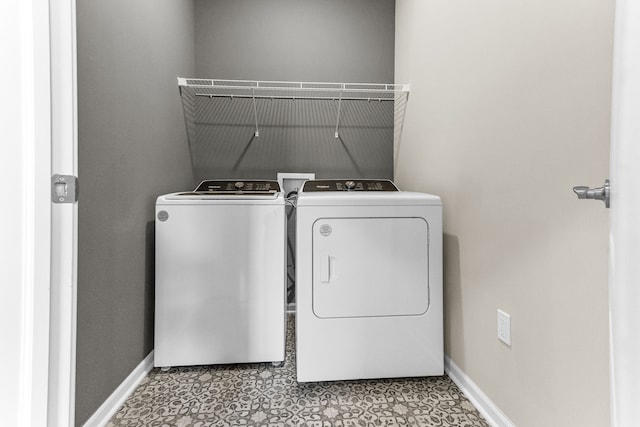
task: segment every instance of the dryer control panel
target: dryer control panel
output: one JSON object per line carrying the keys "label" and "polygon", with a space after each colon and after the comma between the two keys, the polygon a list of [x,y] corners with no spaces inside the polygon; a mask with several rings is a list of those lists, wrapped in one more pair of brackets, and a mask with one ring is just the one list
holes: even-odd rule
{"label": "dryer control panel", "polygon": [[373,191],[380,192],[399,191],[393,182],[388,180],[359,179],[361,180],[309,180],[305,182],[302,191],[305,192],[319,192],[364,191]]}
{"label": "dryer control panel", "polygon": [[273,194],[280,191],[279,183],[274,180],[250,180],[246,181],[238,180],[205,180],[200,183],[194,191],[196,193],[224,195],[229,195],[240,194],[245,195],[249,194],[264,195]]}

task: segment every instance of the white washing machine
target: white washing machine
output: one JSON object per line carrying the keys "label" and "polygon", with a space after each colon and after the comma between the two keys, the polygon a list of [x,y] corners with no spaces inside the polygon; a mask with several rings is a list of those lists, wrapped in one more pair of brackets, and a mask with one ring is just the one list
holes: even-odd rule
{"label": "white washing machine", "polygon": [[193,192],[175,193],[157,197],[156,211],[155,366],[162,367],[192,365],[283,361],[285,348],[286,263],[285,202],[277,181],[229,181],[214,180],[202,182]]}
{"label": "white washing machine", "polygon": [[443,375],[442,246],[442,209],[440,197],[429,194],[399,191],[390,180],[310,180],[305,183],[297,199],[296,334],[297,378],[298,382]]}

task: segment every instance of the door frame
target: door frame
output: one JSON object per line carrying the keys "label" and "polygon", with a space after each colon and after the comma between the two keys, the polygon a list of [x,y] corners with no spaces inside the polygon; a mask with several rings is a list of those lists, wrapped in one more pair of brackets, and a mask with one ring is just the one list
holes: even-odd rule
{"label": "door frame", "polygon": [[[59,426],[74,425],[75,415],[76,323],[77,307],[77,228],[78,206],[77,202],[69,204],[52,204],[51,213],[51,289],[49,410],[48,415],[49,424]],[[53,174],[78,176],[77,147],[77,113],[76,0],[50,0],[51,91],[52,107],[51,145],[52,149],[51,164]]]}

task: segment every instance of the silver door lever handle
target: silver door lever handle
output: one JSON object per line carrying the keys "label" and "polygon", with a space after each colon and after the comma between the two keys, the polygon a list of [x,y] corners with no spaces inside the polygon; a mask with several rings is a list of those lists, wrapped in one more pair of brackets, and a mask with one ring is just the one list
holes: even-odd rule
{"label": "silver door lever handle", "polygon": [[602,187],[594,188],[593,189],[586,186],[576,186],[572,189],[579,199],[590,199],[601,200],[605,203],[605,207],[608,208],[610,207],[610,187],[609,180],[607,179]]}

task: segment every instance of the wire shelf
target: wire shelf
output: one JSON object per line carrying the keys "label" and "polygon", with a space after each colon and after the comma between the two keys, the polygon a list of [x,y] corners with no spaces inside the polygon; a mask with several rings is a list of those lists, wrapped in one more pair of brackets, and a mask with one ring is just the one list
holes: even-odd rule
{"label": "wire shelf", "polygon": [[[274,126],[282,126],[283,122],[269,123],[269,119],[276,116],[269,114],[268,109],[282,110],[281,102],[302,102],[298,108],[307,109],[309,115],[315,115],[320,108],[322,115],[322,127],[328,128],[327,115],[333,110],[333,139],[341,139],[341,127],[345,118],[345,105],[358,104],[351,109],[358,112],[359,119],[350,114],[348,119],[350,128],[371,126],[372,117],[379,115],[380,108],[375,105],[390,104],[390,108],[384,108],[394,116],[383,120],[385,125],[393,128],[393,143],[396,150],[400,143],[410,85],[404,84],[351,83],[266,81],[209,79],[178,77],[178,85],[182,99],[189,142],[193,159],[194,145],[208,142],[198,140],[199,128],[219,126],[222,120],[227,126],[230,120],[227,116],[227,112],[236,110],[242,113],[232,119],[246,127],[250,122],[254,128],[252,138],[259,138],[262,131],[266,131]],[[226,104],[226,109],[207,102],[237,102],[241,104]],[[322,107],[312,107],[310,103],[321,103]],[[292,126],[301,127],[300,123],[291,123]]]}

